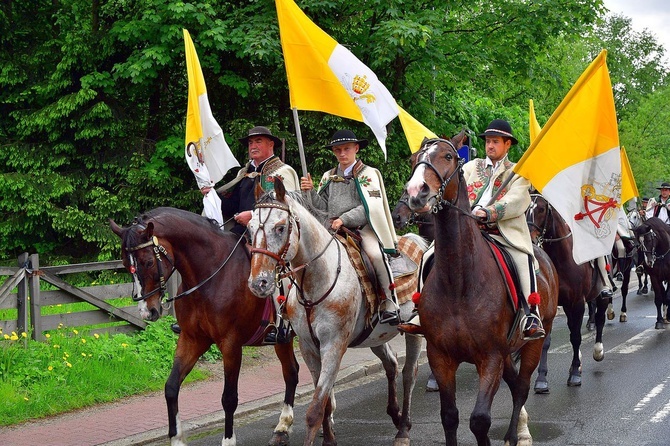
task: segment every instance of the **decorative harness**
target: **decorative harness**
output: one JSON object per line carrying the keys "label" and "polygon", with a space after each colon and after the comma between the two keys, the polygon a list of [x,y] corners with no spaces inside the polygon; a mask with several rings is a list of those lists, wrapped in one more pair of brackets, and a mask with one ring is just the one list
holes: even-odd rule
{"label": "decorative harness", "polygon": [[[131,253],[138,251],[142,249],[152,247],[157,263],[157,269],[159,277],[159,287],[153,290],[148,293],[136,296],[134,290],[132,298],[134,302],[143,301],[155,294],[160,293],[159,297],[161,304],[166,303],[170,303],[192,293],[209,281],[226,265],[239,245],[243,237],[239,239],[223,263],[208,277],[193,287],[173,297],[163,299],[167,290],[167,282],[176,269],[174,263],[169,257],[166,249],[158,242],[158,237],[154,235],[146,242],[133,247],[127,247],[126,250],[129,254],[129,259],[131,265],[129,269],[136,283],[140,283],[136,273],[136,266],[137,262]],[[163,255],[172,268],[166,278],[163,273],[162,263],[162,255]]]}
{"label": "decorative harness", "polygon": [[[341,247],[339,243],[335,243],[338,249],[338,261],[336,271],[336,275],[332,283],[326,292],[317,300],[313,300],[305,298],[303,289],[299,285],[296,279],[296,273],[301,271],[300,281],[302,282],[308,266],[312,262],[322,256],[330,245],[335,239],[334,235],[331,235],[331,239],[326,245],[323,250],[310,260],[303,264],[292,268],[285,257],[290,247],[290,238],[294,222],[297,229],[298,239],[300,238],[300,228],[299,219],[293,215],[289,206],[278,202],[274,201],[257,203],[255,209],[263,208],[270,209],[263,222],[260,222],[258,230],[254,236],[250,250],[252,256],[257,253],[269,256],[277,262],[275,269],[275,284],[278,288],[282,279],[288,278],[297,291],[297,301],[305,308],[307,323],[311,337],[315,345],[319,347],[320,343],[313,330],[311,322],[311,312],[314,307],[325,300],[334,289],[341,270]],[[289,224],[284,245],[275,253],[267,249],[255,247],[259,232],[264,233],[264,238],[267,242],[267,236],[265,233],[265,225],[273,209],[281,210],[287,213],[289,217]]]}
{"label": "decorative harness", "polygon": [[659,238],[653,228],[649,228],[649,230],[643,234],[641,234],[642,240],[640,243],[644,254],[646,259],[648,254],[650,258],[649,267],[652,268],[657,260],[663,260],[670,252],[670,247],[661,255],[656,256],[656,247],[657,243],[655,241],[650,251],[646,246],[645,241],[647,235],[651,234],[651,239],[653,240]]}

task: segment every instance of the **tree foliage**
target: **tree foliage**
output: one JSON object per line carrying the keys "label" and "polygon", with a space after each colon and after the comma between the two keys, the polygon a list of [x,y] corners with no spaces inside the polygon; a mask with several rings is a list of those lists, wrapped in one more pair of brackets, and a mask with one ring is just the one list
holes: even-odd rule
{"label": "tree foliage", "polygon": [[[135,214],[164,204],[199,212],[202,198],[182,156],[187,92],[182,29],[188,29],[196,45],[214,115],[221,125],[236,156],[243,162],[247,151],[236,141],[253,125],[266,125],[287,141],[286,160],[300,171],[277,23],[274,1],[93,0],[29,1],[5,0],[0,6],[0,147],[0,258],[11,262],[21,251],[38,252],[46,259],[91,260],[117,257],[117,241],[107,227],[108,217],[127,224]],[[603,42],[609,45],[612,77],[616,82],[621,115],[625,116],[664,82],[667,69],[660,64],[661,50],[650,33],[633,34],[625,17],[605,19],[602,1],[556,0],[452,0],[439,2],[432,0],[350,1],[306,0],[297,2],[307,15],[372,69],[406,110],[438,134],[450,135],[465,127],[478,134],[492,118],[508,118],[521,142],[511,157],[517,159],[528,144],[527,121],[528,99],[535,98],[540,119],[546,120]],[[335,129],[345,126],[368,138],[370,133],[366,126],[315,112],[299,113],[309,170],[315,176],[333,166],[332,154],[321,148]],[[409,171],[409,151],[397,119],[390,126],[387,161],[374,143],[361,154],[365,161],[380,168],[385,177],[390,202],[396,200]]]}

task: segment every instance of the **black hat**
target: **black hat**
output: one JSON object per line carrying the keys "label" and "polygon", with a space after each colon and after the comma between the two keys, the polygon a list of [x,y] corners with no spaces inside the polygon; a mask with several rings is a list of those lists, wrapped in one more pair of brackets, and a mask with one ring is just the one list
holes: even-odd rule
{"label": "black hat", "polygon": [[663,182],[660,187],[656,188],[657,189],[659,190],[664,189],[670,189],[670,183],[666,182]]}
{"label": "black hat", "polygon": [[273,135],[270,130],[266,127],[261,126],[257,126],[249,130],[248,135],[242,138],[239,138],[239,140],[244,146],[248,146],[248,142],[249,138],[256,136],[262,136],[266,137],[270,139],[274,142],[274,148],[281,147],[282,143],[280,139]]}
{"label": "black hat", "polygon": [[511,139],[512,145],[518,144],[518,140],[514,137],[512,133],[512,129],[510,125],[507,121],[500,119],[494,119],[488,126],[485,132],[477,136],[483,140],[487,136],[500,136],[505,137]]}
{"label": "black hat", "polygon": [[324,146],[324,148],[331,148],[334,146],[344,144],[351,142],[359,144],[360,149],[366,148],[369,142],[365,139],[358,140],[355,135],[351,130],[343,129],[335,132],[332,137],[330,144]]}

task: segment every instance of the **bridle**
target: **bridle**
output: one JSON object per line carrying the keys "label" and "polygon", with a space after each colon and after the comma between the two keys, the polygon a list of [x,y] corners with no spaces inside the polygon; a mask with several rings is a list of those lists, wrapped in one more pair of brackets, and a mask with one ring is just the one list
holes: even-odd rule
{"label": "bridle", "polygon": [[[173,261],[169,258],[167,250],[159,242],[158,237],[154,235],[146,242],[133,247],[127,247],[126,250],[129,254],[130,265],[129,269],[134,279],[134,288],[136,283],[139,283],[136,270],[137,261],[132,253],[147,248],[152,248],[156,260],[157,270],[159,277],[159,287],[147,293],[136,296],[133,289],[132,298],[134,302],[144,301],[155,294],[160,292],[159,297],[161,304],[166,303],[170,303],[176,300],[191,294],[213,278],[217,274],[219,273],[232,257],[233,254],[244,238],[241,236],[229,254],[223,262],[213,273],[193,287],[176,295],[176,296],[165,299],[165,295],[167,291],[167,282],[176,269]],[[163,272],[162,261],[163,256],[172,268],[166,278]]]}
{"label": "bridle", "polygon": [[[252,256],[257,253],[271,257],[277,262],[276,269],[278,273],[289,268],[286,256],[290,248],[292,230],[295,224],[299,239],[300,235],[300,228],[299,219],[294,217],[288,205],[274,201],[268,202],[257,203],[255,208],[260,209],[264,208],[269,210],[265,217],[264,221],[259,223],[259,227],[252,241],[252,246],[250,252]],[[265,225],[273,209],[280,210],[286,212],[289,218],[289,221],[285,243],[277,253],[271,251],[264,248],[255,248],[258,235],[262,233],[267,242],[267,235],[265,232]]]}
{"label": "bridle", "polygon": [[[546,234],[548,229],[550,218],[553,223],[554,221],[553,214],[554,210],[550,203],[539,194],[531,194],[532,203],[527,212],[528,212],[532,220],[529,222],[527,218],[527,224],[537,229],[540,233],[535,244],[540,248],[542,248],[544,243],[552,243],[564,240],[572,236],[572,232],[570,230],[567,235],[555,238],[546,238]],[[537,205],[537,200],[541,198],[547,202],[547,214],[541,227],[534,222],[534,215],[532,211],[533,207]]]}
{"label": "bridle", "polygon": [[[423,148],[417,154],[417,159],[412,170],[412,177],[419,165],[424,165],[429,169],[437,176],[441,183],[435,195],[428,200],[435,198],[434,204],[431,207],[430,211],[435,214],[445,208],[454,208],[464,215],[477,220],[477,218],[457,206],[459,195],[457,193],[452,202],[444,198],[444,194],[448,185],[456,174],[460,186],[463,179],[463,174],[462,167],[464,163],[463,158],[459,157],[456,147],[451,141],[440,138],[435,138],[423,142]],[[432,163],[427,152],[428,144],[442,142],[446,143],[449,147],[457,161],[457,168],[445,178]]]}
{"label": "bridle", "polygon": [[661,255],[656,255],[656,247],[658,243],[655,241],[652,246],[650,251],[646,246],[645,242],[648,238],[646,236],[650,234],[651,240],[658,240],[659,236],[651,227],[637,238],[641,238],[640,245],[645,256],[646,259],[649,253],[650,262],[649,260],[649,267],[652,268],[657,260],[663,260],[670,252],[670,247]]}

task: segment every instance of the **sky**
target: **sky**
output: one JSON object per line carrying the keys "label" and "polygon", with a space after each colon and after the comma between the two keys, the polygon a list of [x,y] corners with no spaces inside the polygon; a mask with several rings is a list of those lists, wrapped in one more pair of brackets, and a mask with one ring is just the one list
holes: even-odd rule
{"label": "sky", "polygon": [[664,46],[666,55],[665,59],[668,60],[670,53],[670,0],[604,0],[604,4],[612,13],[616,13],[624,15],[632,19],[632,25],[635,30],[639,32],[646,28],[652,33],[656,35],[657,41]]}

